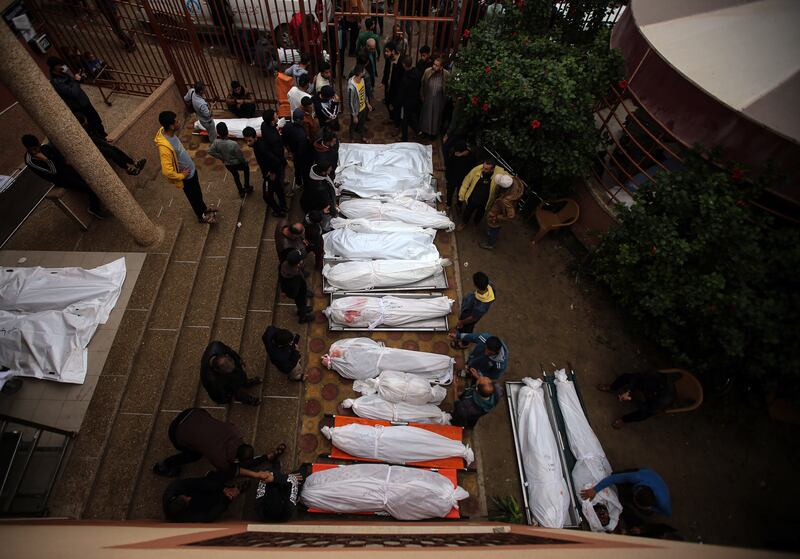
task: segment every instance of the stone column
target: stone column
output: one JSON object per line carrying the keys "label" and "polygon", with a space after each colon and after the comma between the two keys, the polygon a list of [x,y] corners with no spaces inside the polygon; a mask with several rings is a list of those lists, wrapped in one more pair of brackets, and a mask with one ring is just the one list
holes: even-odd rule
{"label": "stone column", "polygon": [[[41,70],[7,25],[0,23],[0,78],[31,117],[83,178],[111,212],[140,245],[148,246],[163,240],[164,229],[153,223],[96,147],[78,121],[53,88]],[[6,131],[14,136],[25,131]],[[15,137],[6,141],[20,141]]]}

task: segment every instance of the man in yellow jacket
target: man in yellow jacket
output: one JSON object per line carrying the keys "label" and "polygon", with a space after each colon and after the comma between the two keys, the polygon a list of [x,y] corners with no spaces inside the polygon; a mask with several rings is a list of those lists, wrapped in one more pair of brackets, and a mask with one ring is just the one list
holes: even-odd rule
{"label": "man in yellow jacket", "polygon": [[217,210],[209,210],[204,201],[195,164],[177,136],[175,131],[180,129],[180,122],[176,114],[170,110],[159,113],[159,122],[161,126],[154,139],[159,152],[162,174],[176,187],[182,189],[198,219],[202,223],[215,223],[217,219],[216,214]]}
{"label": "man in yellow jacket", "polygon": [[463,230],[473,216],[476,225],[480,222],[486,212],[493,204],[497,195],[497,185],[493,179],[497,175],[506,175],[507,171],[496,165],[491,159],[485,159],[483,164],[475,167],[468,173],[462,182],[458,195],[458,201],[464,204],[461,223],[457,226],[457,231]]}

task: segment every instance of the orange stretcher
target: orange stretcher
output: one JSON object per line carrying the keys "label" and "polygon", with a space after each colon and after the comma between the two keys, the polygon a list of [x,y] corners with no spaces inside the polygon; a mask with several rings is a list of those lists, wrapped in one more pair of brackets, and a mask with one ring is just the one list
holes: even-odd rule
{"label": "orange stretcher", "polygon": [[[463,457],[449,457],[441,459],[408,463],[403,465],[418,467],[444,469],[465,469]],[[457,441],[462,442],[463,428],[455,426],[432,424],[408,423],[407,425],[427,430]],[[374,425],[392,426],[391,422],[380,420],[374,420],[357,417],[336,415],[334,419],[334,427],[341,427],[353,423],[376,426]],[[335,459],[368,462],[381,462],[380,460],[356,457],[349,454],[334,446],[328,457]]]}
{"label": "orange stretcher", "polygon": [[[457,487],[458,485],[456,469],[442,469],[428,468],[428,469],[446,477],[453,485],[453,487]],[[312,464],[312,474],[334,468],[343,467],[343,466],[335,464]],[[460,518],[459,508],[453,507],[449,513],[442,518],[452,519],[456,519]],[[322,510],[309,507],[308,512],[315,513],[332,514],[336,514],[329,511]],[[379,513],[361,512],[355,514],[370,515]]]}

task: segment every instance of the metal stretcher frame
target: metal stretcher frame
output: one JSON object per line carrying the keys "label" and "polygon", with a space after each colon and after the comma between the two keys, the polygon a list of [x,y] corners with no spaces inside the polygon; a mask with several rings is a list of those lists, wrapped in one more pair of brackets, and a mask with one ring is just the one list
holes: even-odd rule
{"label": "metal stretcher frame", "polygon": [[[405,324],[401,326],[392,326],[380,325],[370,330],[367,326],[349,326],[336,323],[328,316],[329,331],[418,331],[441,332],[449,331],[448,314],[441,317],[421,320]],[[332,293],[330,297],[331,303],[335,300],[350,296],[369,297],[378,298],[389,295],[400,298],[417,299],[427,299],[444,296],[442,292],[410,293],[399,293],[381,292],[369,291],[371,292],[356,293],[346,292]]]}
{"label": "metal stretcher frame", "polygon": [[[440,269],[437,273],[429,277],[419,281],[401,286],[385,287],[377,286],[375,287],[385,294],[399,292],[420,290],[424,291],[433,290],[443,290],[449,288],[447,275],[444,269]],[[356,291],[340,290],[330,285],[327,279],[323,275],[323,291],[326,293],[343,293],[353,295],[357,294],[359,295],[372,292],[372,290]],[[325,263],[333,267],[345,261],[341,260],[325,259]]]}
{"label": "metal stretcher frame", "polygon": [[[447,478],[452,483],[454,488],[458,486],[457,473],[455,469],[447,469],[425,468],[431,471],[435,472]],[[312,474],[330,469],[345,466],[340,464],[323,464],[317,463],[312,465]],[[460,510],[454,506],[449,513],[441,518],[450,519],[456,519],[460,518]],[[308,512],[312,513],[331,514],[340,514],[333,512],[309,507]],[[380,512],[370,513],[372,512],[360,512],[355,514],[386,516],[390,515]]]}
{"label": "metal stretcher frame", "polygon": [[[542,369],[544,383],[543,388],[546,394],[545,405],[550,423],[557,442],[563,476],[569,492],[570,500],[569,523],[564,528],[583,528],[583,519],[576,498],[576,494],[571,474],[575,459],[569,448],[563,419],[558,404],[554,382],[555,376],[547,373]],[[523,503],[527,524],[534,525],[535,521],[531,510],[528,493],[528,482],[524,467],[524,458],[522,454],[518,431],[517,404],[519,390],[525,385],[519,381],[510,381],[505,383],[516,456],[523,498]],[[575,376],[570,367],[570,378],[576,387]]]}
{"label": "metal stretcher frame", "polygon": [[[435,433],[456,441],[462,442],[463,436],[463,428],[458,426],[431,424],[406,423],[405,425],[422,429]],[[449,457],[441,459],[417,462],[411,462],[399,465],[414,467],[448,469],[465,469],[463,457]],[[387,421],[339,415],[335,415],[334,420],[334,428],[342,427],[354,423],[373,426],[379,425],[386,426],[398,425]],[[329,458],[341,460],[347,460],[365,462],[381,463],[380,460],[358,457],[351,455],[333,445]]]}

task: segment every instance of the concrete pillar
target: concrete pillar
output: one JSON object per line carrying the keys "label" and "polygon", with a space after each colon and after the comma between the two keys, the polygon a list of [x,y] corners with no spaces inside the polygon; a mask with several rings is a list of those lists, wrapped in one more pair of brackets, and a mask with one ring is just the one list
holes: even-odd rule
{"label": "concrete pillar", "polygon": [[[31,117],[90,186],[108,209],[140,245],[148,246],[163,240],[164,230],[152,222],[102,155],[69,109],[51,86],[47,78],[7,25],[0,22],[0,78]],[[5,131],[13,135],[21,135],[26,131]],[[20,141],[14,137],[6,141]]]}

